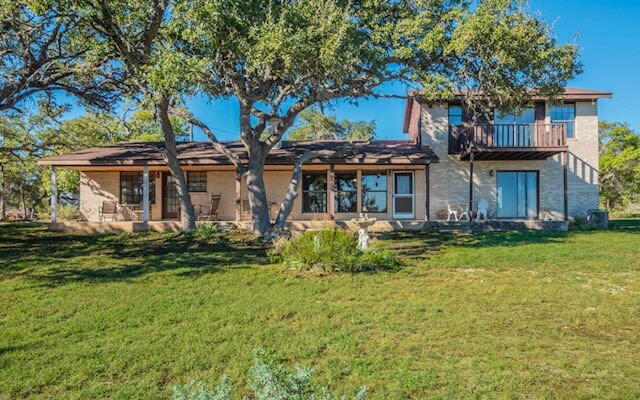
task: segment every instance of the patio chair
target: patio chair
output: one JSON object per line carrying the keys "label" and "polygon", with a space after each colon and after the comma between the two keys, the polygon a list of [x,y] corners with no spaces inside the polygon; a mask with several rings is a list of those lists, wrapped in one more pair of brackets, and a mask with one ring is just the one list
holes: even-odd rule
{"label": "patio chair", "polygon": [[117,213],[117,201],[103,201],[102,206],[99,206],[98,211],[99,220],[104,221],[106,217],[111,217],[112,221],[116,221]]}
{"label": "patio chair", "polygon": [[249,199],[242,199],[241,202],[241,206],[242,220],[245,220],[245,217],[249,217],[250,220],[251,213],[251,209]]}
{"label": "patio chair", "polygon": [[219,209],[221,194],[212,194],[209,205],[207,206],[200,205],[199,208],[198,220],[202,220],[213,221],[218,219]]}
{"label": "patio chair", "polygon": [[455,221],[458,221],[458,211],[451,208],[450,204],[447,204],[447,210],[448,214],[447,218],[447,222],[449,222],[452,215],[454,216]]}
{"label": "patio chair", "polygon": [[[132,219],[133,220],[142,221],[143,219],[144,212],[143,207],[143,201],[138,204],[130,207],[130,211]],[[149,204],[148,217],[149,220],[153,219],[152,218],[152,209],[151,204]]]}
{"label": "patio chair", "polygon": [[488,211],[489,205],[488,201],[482,199],[480,200],[479,200],[477,205],[478,209],[477,212],[476,221],[480,221],[481,216],[482,214],[482,218],[486,221],[488,220]]}
{"label": "patio chair", "polygon": [[463,218],[466,218],[467,221],[470,221],[470,212],[469,205],[467,204],[465,205],[461,205],[460,208],[459,220],[463,220]]}

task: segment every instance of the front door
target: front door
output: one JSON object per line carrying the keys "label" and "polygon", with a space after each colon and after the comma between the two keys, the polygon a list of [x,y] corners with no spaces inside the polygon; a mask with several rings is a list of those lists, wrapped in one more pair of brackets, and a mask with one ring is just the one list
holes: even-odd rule
{"label": "front door", "polygon": [[538,171],[497,171],[497,214],[498,218],[521,219],[534,219],[538,218]]}
{"label": "front door", "polygon": [[179,201],[179,197],[175,180],[170,172],[163,172],[162,181],[162,219],[178,219],[180,214]]}
{"label": "front door", "polygon": [[396,219],[414,219],[414,176],[412,172],[395,172],[393,175],[393,217]]}

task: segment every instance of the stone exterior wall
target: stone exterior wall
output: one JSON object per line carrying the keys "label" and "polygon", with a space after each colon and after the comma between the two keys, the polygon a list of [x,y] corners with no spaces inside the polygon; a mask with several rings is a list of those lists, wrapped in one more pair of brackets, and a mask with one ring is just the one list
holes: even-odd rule
{"label": "stone exterior wall", "polygon": [[[469,161],[460,161],[458,155],[448,155],[448,110],[446,102],[429,107],[424,104],[421,114],[421,131],[423,144],[431,147],[440,159],[439,163],[431,166],[430,181],[430,191],[431,195],[430,208],[432,219],[447,219],[447,204],[454,206],[467,203],[469,194]],[[576,105],[575,138],[568,141],[569,150],[568,199],[570,216],[584,216],[589,209],[598,208],[599,201],[598,176],[598,120],[596,103],[578,101]],[[486,199],[490,205],[490,217],[495,218],[497,209],[496,171],[524,170],[539,171],[540,219],[562,219],[564,215],[564,199],[562,156],[558,155],[543,161],[474,161],[473,196],[475,205],[479,199]],[[547,109],[547,123],[551,123]]]}
{"label": "stone exterior wall", "polygon": [[[98,209],[105,200],[119,202],[120,192],[120,171],[85,171],[81,173],[80,192],[80,212],[84,221],[99,221]],[[191,193],[191,199],[197,214],[201,206],[208,207],[212,194],[221,194],[219,213],[219,220],[226,221],[234,221],[236,217],[235,171],[229,170],[207,170],[207,192]],[[291,170],[267,170],[264,177],[268,201],[280,204],[285,196],[291,177]],[[359,167],[358,171],[354,167],[336,166],[336,172],[343,171],[356,172],[359,178],[364,170],[387,172],[387,202],[388,212],[370,215],[381,220],[392,220],[392,171],[396,170],[400,172],[405,171],[404,167],[386,169],[382,167]],[[426,186],[424,168],[418,165],[414,171],[415,198],[414,202],[415,220],[425,220]],[[151,170],[150,179],[156,179],[155,204],[151,204],[151,220],[162,220],[162,176],[161,172]],[[294,203],[291,215],[294,220],[304,221],[313,220],[326,220],[330,218],[328,214],[306,213],[302,212],[301,187],[300,194]],[[335,219],[339,221],[348,221],[358,213],[335,213]],[[126,210],[121,207],[118,213],[117,220],[130,220]],[[241,199],[248,199],[246,184],[242,181],[241,186]],[[329,175],[328,166],[313,166],[313,172],[322,171]],[[360,198],[360,185],[358,185],[358,199]],[[276,209],[271,213],[275,218]],[[358,200],[358,210],[362,202]],[[243,218],[248,219],[246,213]]]}

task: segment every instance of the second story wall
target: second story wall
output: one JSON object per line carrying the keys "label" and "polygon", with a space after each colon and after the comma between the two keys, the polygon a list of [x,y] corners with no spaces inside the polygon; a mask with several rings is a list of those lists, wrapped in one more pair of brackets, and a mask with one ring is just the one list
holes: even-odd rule
{"label": "second story wall", "polygon": [[[433,166],[431,176],[432,215],[441,215],[447,204],[464,203],[469,191],[469,162],[460,160],[458,154],[452,154],[450,143],[449,114],[449,102],[421,104],[419,130],[422,144],[431,148],[440,159],[440,163]],[[569,216],[584,216],[589,209],[599,208],[598,153],[598,118],[596,101],[577,101],[573,103],[575,112],[573,138],[568,138],[566,143],[569,149],[568,166]],[[541,161],[477,161],[474,176],[474,199],[485,198],[490,201],[495,212],[497,194],[495,178],[492,171],[507,170],[540,170],[540,219],[548,215],[555,219],[560,218],[563,213],[563,196],[562,161],[561,156],[557,155]],[[536,122],[548,124],[552,124],[550,105],[540,102],[541,109],[536,110]],[[488,122],[493,122],[493,118],[487,118]]]}

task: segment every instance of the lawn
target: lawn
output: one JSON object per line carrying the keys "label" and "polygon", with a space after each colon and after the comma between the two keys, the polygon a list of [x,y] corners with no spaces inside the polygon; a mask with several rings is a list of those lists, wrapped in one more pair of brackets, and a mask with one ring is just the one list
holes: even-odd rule
{"label": "lawn", "polygon": [[313,365],[317,379],[340,394],[353,394],[361,385],[369,386],[369,399],[449,398],[640,398],[640,224],[627,223],[609,231],[538,232],[473,235],[389,234],[381,238],[408,263],[401,271],[347,275],[299,277],[268,265],[262,246],[241,232],[224,233],[207,240],[173,234],[137,234],[74,236],[51,233],[38,226],[0,226],[0,398],[168,398],[174,384],[196,379],[214,384],[225,373],[236,387],[242,387],[254,348],[262,344],[287,364]]}

